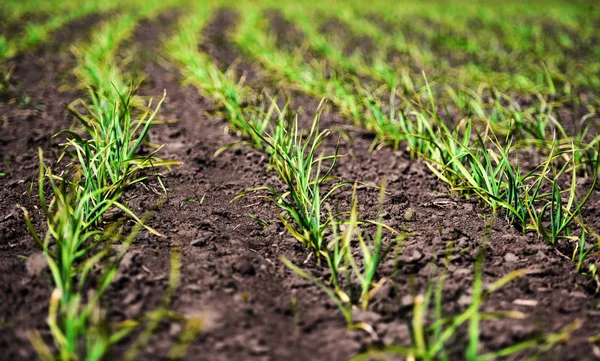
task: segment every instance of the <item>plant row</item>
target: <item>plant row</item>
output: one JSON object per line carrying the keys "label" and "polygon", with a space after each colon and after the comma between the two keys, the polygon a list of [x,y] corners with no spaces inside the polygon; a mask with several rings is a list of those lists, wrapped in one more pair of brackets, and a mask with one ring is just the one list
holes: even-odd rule
{"label": "plant row", "polygon": [[[329,134],[330,130],[319,130],[319,110],[307,134],[299,129],[297,120],[286,107],[281,110],[273,100],[270,106],[260,105],[243,109],[240,104],[251,91],[236,80],[231,69],[221,73],[209,56],[198,51],[199,33],[208,18],[204,11],[202,16],[191,15],[185,20],[167,49],[171,56],[176,49],[187,49],[173,59],[182,70],[186,81],[198,87],[201,92],[223,105],[231,122],[231,128],[247,139],[249,144],[269,154],[269,169],[275,171],[283,185],[270,185],[249,190],[237,196],[234,200],[254,192],[266,192],[268,198],[283,211],[280,220],[290,234],[306,247],[317,263],[325,263],[332,275],[325,280],[317,279],[287,259],[281,259],[293,271],[319,285],[337,305],[351,328],[358,328],[373,333],[370,325],[352,320],[356,307],[367,309],[372,296],[386,280],[378,274],[378,267],[391,250],[401,243],[406,234],[398,235],[393,242],[385,241],[384,232],[396,232],[377,220],[360,220],[358,216],[355,185],[349,211],[334,213],[328,202],[339,188],[353,185],[332,175],[338,156],[337,151],[330,155],[319,153],[324,140]],[[563,337],[565,333],[528,341],[496,353],[477,356],[479,319],[494,315],[483,315],[478,311],[484,297],[525,272],[519,271],[508,275],[484,291],[481,285],[480,273],[476,273],[474,288],[478,298],[464,313],[449,320],[438,320],[431,329],[425,330],[425,316],[432,293],[428,293],[415,304],[414,317],[414,348],[387,350],[425,360],[445,355],[445,346],[459,327],[469,322],[472,332],[468,354],[470,359],[490,359],[544,343],[552,344]],[[315,95],[313,85],[336,81],[311,70],[309,66],[298,66],[301,62],[288,61],[290,57],[275,49],[270,38],[255,40],[264,34],[257,30],[263,20],[260,12],[247,11],[236,39],[243,49],[252,48],[256,57],[276,74],[284,74],[292,86],[300,84],[299,88]],[[424,112],[420,123],[405,118],[405,127],[424,127],[419,134],[425,134],[428,128],[432,134],[438,134],[437,125],[430,121],[430,114]],[[444,282],[440,280],[436,292],[437,312],[441,312],[441,290]],[[414,142],[419,138],[414,130],[408,133]],[[313,75],[322,77],[315,82]],[[436,163],[432,161],[432,167],[436,170]],[[421,142],[427,143],[423,135]],[[383,197],[385,185],[381,189]]]}
{"label": "plant row", "polygon": [[[458,193],[477,197],[495,213],[501,214],[518,229],[537,232],[542,238],[553,244],[564,238],[573,244],[573,258],[580,269],[583,260],[595,247],[596,233],[582,222],[579,213],[595,188],[598,171],[598,137],[588,140],[589,123],[574,137],[569,137],[554,116],[554,105],[543,101],[534,109],[521,110],[517,103],[499,92],[489,106],[484,105],[481,89],[473,93],[448,91],[456,106],[467,114],[457,122],[445,118],[440,109],[447,108],[447,104],[437,104],[437,94],[425,77],[423,86],[410,96],[384,86],[372,92],[361,86],[360,80],[349,81],[344,71],[366,67],[352,57],[344,60],[340,50],[326,42],[310,24],[310,19],[297,14],[296,19],[302,29],[316,45],[315,49],[324,54],[330,67],[326,74],[320,61],[308,61],[300,48],[290,53],[278,47],[268,31],[261,8],[247,8],[233,37],[240,49],[253,58],[258,59],[272,78],[285,80],[288,84],[314,96],[328,98],[345,114],[357,123],[375,132],[379,143],[406,147],[411,156],[426,159],[432,172]],[[179,63],[188,79],[207,94],[224,104],[233,120],[231,127],[249,139],[253,145],[264,149],[264,141],[256,138],[266,130],[266,122],[254,116],[255,112],[244,113],[239,104],[248,99],[251,90],[237,82],[230,69],[226,75],[218,70],[207,55],[199,52],[194,44],[202,24],[196,21],[195,27],[183,26],[179,34],[187,33],[188,60],[179,57]],[[541,152],[547,158],[538,164],[523,169],[517,157],[520,153]],[[582,195],[576,195],[581,174],[593,177],[591,185]],[[189,67],[201,68],[208,63],[213,80],[201,76],[202,72]],[[337,76],[336,67],[341,64],[341,74]],[[586,243],[586,236],[595,242]],[[564,180],[570,172],[570,181]]]}
{"label": "plant row", "polygon": [[[135,15],[126,15],[107,21],[93,34],[91,42],[75,49],[78,65],[75,71],[82,85],[88,89],[88,100],[79,99],[67,107],[76,120],[75,126],[55,134],[63,139],[63,152],[53,167],[46,165],[40,149],[40,169],[38,186],[39,200],[48,229],[43,237],[38,236],[29,213],[22,207],[29,229],[42,250],[51,272],[54,286],[49,305],[48,324],[52,338],[52,345],[47,344],[37,332],[29,337],[40,358],[44,360],[102,360],[109,356],[113,346],[136,331],[138,336],[123,356],[126,361],[137,357],[153,332],[164,319],[171,319],[185,324],[186,333],[197,334],[201,324],[200,320],[188,320],[168,310],[168,306],[178,284],[180,263],[178,250],[174,248],[171,255],[171,269],[167,291],[159,308],[140,317],[116,323],[108,323],[102,304],[107,291],[118,273],[120,263],[139,231],[144,228],[157,235],[161,234],[143,223],[152,210],[142,216],[136,215],[124,201],[124,194],[133,185],[152,177],[161,178],[158,169],[179,163],[157,158],[158,149],[140,154],[141,147],[151,147],[147,140],[148,129],[155,123],[164,97],[154,106],[151,100],[146,104],[135,95],[135,87],[126,84],[117,64],[115,55],[122,41],[127,38],[140,19],[157,13],[164,5],[150,2]],[[185,345],[173,348],[171,356],[181,358]],[[188,336],[181,342],[190,342]]]}

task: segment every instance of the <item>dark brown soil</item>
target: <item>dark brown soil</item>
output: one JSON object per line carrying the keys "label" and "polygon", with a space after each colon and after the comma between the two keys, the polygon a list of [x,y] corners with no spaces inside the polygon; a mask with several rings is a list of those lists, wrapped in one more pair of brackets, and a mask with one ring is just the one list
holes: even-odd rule
{"label": "dark brown soil", "polygon": [[[213,154],[220,146],[240,140],[226,133],[226,120],[207,114],[212,104],[191,87],[181,88],[179,73],[158,66],[159,37],[170,29],[163,18],[143,23],[133,38],[147,58],[137,60],[147,78],[140,94],[159,98],[166,88],[168,99],[160,113],[163,119],[177,118],[179,122],[154,128],[150,141],[166,145],[161,156],[184,162],[165,177],[170,196],[147,223],[168,236],[162,239],[143,232],[122,264],[121,272],[104,300],[110,319],[135,318],[156,308],[167,286],[170,248],[179,247],[182,252],[181,282],[171,308],[187,316],[202,315],[206,325],[188,351],[187,360],[345,360],[371,346],[409,343],[413,296],[424,293],[431,279],[443,270],[445,259],[449,260],[444,295],[444,313],[449,316],[468,306],[474,262],[484,234],[486,219],[492,219],[492,234],[486,244],[484,278],[486,285],[515,269],[528,268],[536,270],[492,294],[483,306],[484,311],[517,310],[527,315],[527,319],[484,321],[482,328],[482,351],[494,350],[544,333],[555,331],[578,319],[583,323],[569,341],[541,357],[546,360],[581,360],[593,357],[593,348],[586,338],[600,333],[597,286],[593,279],[576,274],[574,264],[532,235],[521,234],[474,202],[449,196],[446,187],[433,176],[421,162],[409,160],[403,152],[384,149],[369,153],[372,136],[352,127],[330,109],[324,112],[321,125],[349,134],[340,141],[343,156],[335,173],[346,179],[378,184],[385,178],[388,183],[383,218],[389,226],[411,232],[398,256],[388,259],[379,273],[390,279],[374,298],[368,312],[357,312],[357,317],[375,327],[379,342],[359,331],[349,332],[340,313],[320,289],[286,269],[278,259],[284,255],[316,276],[326,279],[326,270],[307,258],[306,251],[285,230],[278,220],[278,209],[260,197],[250,196],[230,204],[230,199],[243,190],[264,184],[282,188],[274,174],[266,172],[267,160],[264,154],[247,148],[232,150],[214,159]],[[8,161],[13,175],[0,178],[3,194],[0,201],[0,315],[3,326],[0,330],[1,360],[35,359],[25,334],[35,328],[47,335],[45,324],[49,292],[52,286],[48,270],[43,267],[38,250],[24,228],[22,215],[13,205],[21,202],[40,220],[27,191],[37,175],[36,146],[42,146],[48,154],[54,148],[49,137],[71,121],[64,114],[63,105],[79,95],[73,92],[59,93],[54,71],[41,80],[26,75],[39,67],[58,67],[61,52],[51,51],[37,63],[24,57],[17,65],[15,80],[41,110],[26,105],[22,110],[16,101],[2,104],[0,146],[3,161]],[[163,360],[181,328],[175,323],[161,326],[140,360]],[[127,201],[133,211],[144,214],[160,196],[150,191],[159,187],[154,179],[127,192]],[[239,58],[232,44],[213,44],[211,39],[228,40],[205,35],[204,49],[221,62]],[[300,109],[300,124],[310,123],[319,100],[292,92],[293,109]],[[377,217],[377,192],[364,188],[359,190],[360,211],[364,218]],[[224,31],[236,22],[220,11],[215,18],[214,32]],[[453,359],[462,359],[466,340],[462,331],[451,347]],[[596,194],[584,217],[598,225],[598,198]],[[348,207],[350,189],[337,193],[340,208]],[[332,135],[324,147],[332,150],[338,138]],[[204,203],[182,202],[194,196],[204,197]],[[216,54],[216,48],[232,49],[233,53]],[[127,346],[121,344],[115,351],[114,360]],[[247,213],[267,222],[266,226],[252,219]]]}

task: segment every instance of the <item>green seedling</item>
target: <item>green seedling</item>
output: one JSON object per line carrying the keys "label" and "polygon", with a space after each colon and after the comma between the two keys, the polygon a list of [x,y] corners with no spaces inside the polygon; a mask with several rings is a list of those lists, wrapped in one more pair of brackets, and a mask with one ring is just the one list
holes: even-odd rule
{"label": "green seedling", "polygon": [[261,219],[257,216],[249,212],[248,211],[248,216],[252,219],[257,222],[257,224],[261,226],[262,227],[267,227],[271,224]]}
{"label": "green seedling", "polygon": [[[329,243],[327,249],[322,253],[326,259],[332,274],[331,279],[337,294],[339,294],[341,299],[359,305],[364,310],[368,309],[369,301],[372,297],[386,281],[384,277],[376,281],[377,271],[381,263],[391,249],[383,245],[383,229],[387,227],[382,222],[381,216],[377,221],[367,222],[376,225],[375,233],[371,235],[359,228],[359,222],[356,195],[357,183],[355,183],[352,196],[352,202],[349,219],[341,224],[338,223],[339,230],[335,226],[333,232],[333,238]],[[341,286],[342,282],[341,275],[345,272],[351,273],[358,280],[360,292],[358,302],[354,302],[350,296],[353,292],[343,292]],[[380,188],[379,211],[380,216],[385,193],[385,181]],[[352,249],[357,239],[361,258],[356,260]],[[347,289],[351,291],[352,286],[348,284]],[[332,227],[337,225],[331,220]]]}
{"label": "green seedling", "polygon": [[[38,236],[27,212],[23,209],[27,225],[35,240],[41,245],[56,287],[52,294],[49,311],[48,323],[58,354],[57,359],[66,361],[78,359],[78,355],[85,354],[87,360],[98,360],[107,352],[108,348],[128,334],[133,329],[126,323],[122,324],[110,332],[100,324],[102,322],[99,308],[99,301],[116,274],[119,262],[141,226],[140,222],[128,237],[119,236],[116,224],[105,231],[92,228],[85,218],[86,208],[94,193],[79,193],[77,187],[62,179],[58,183],[44,164],[40,152],[40,199],[47,221],[48,231],[43,239]],[[39,336],[33,335],[31,341],[43,360],[54,360],[52,353]],[[89,297],[84,298],[81,292],[92,277],[97,281],[98,286]],[[53,196],[49,202],[45,197],[43,189],[45,181],[50,183]],[[101,262],[106,260],[104,271],[100,273],[91,271]],[[113,258],[111,245],[118,240],[120,244],[119,250]]]}
{"label": "green seedling", "polygon": [[[89,201],[97,195],[90,193],[78,186],[78,182],[54,176],[49,168],[44,165],[43,158],[40,150],[40,176],[39,180],[40,202],[47,221],[47,231],[44,238],[38,236],[28,212],[23,208],[26,224],[34,240],[40,245],[51,272],[55,287],[51,297],[48,314],[48,323],[53,340],[52,348],[48,345],[37,332],[30,334],[30,339],[40,358],[45,361],[102,360],[108,353],[112,346],[140,327],[141,321],[129,320],[112,325],[107,325],[99,302],[117,274],[120,262],[139,231],[144,226],[143,219],[136,219],[137,223],[129,235],[124,236],[119,229],[120,223],[112,224],[103,230],[94,226],[86,217]],[[148,341],[150,336],[160,322],[169,315],[166,308],[178,285],[180,264],[178,252],[175,250],[171,258],[172,267],[168,291],[161,308],[147,316],[151,321],[138,340],[126,356],[135,356]],[[115,200],[109,199],[98,205],[100,213],[106,211]],[[47,182],[53,196],[49,199],[45,196],[44,187]],[[94,193],[102,193],[104,189],[96,189]],[[90,288],[91,283],[96,285]]]}
{"label": "green seedling", "polygon": [[189,197],[181,201],[179,205],[179,209],[182,209],[185,204],[190,203],[197,203],[200,205],[202,205],[206,197],[206,194],[202,195],[202,197],[199,197],[194,191],[194,195],[193,197]]}
{"label": "green seedling", "polygon": [[368,332],[372,332],[372,328],[371,326],[361,322],[357,323],[353,321],[352,306],[349,299],[343,296],[345,295],[336,293],[335,290],[297,266],[286,258],[282,257],[281,259],[282,263],[292,271],[302,277],[310,281],[323,290],[336,305],[342,314],[350,330],[361,329],[365,330]]}
{"label": "green seedling", "polygon": [[[563,193],[558,186],[559,178],[566,170],[569,163],[564,166],[554,178],[551,183],[552,188],[550,198],[541,210],[541,218],[545,219],[547,213],[547,217],[550,221],[550,228],[548,229],[541,227],[543,231],[542,236],[553,244],[559,239],[563,237],[571,239],[571,224],[580,213],[582,208],[587,202],[594,191],[598,180],[598,174],[600,170],[600,157],[596,161],[593,181],[589,190],[582,200],[578,202],[576,194],[577,181],[576,174],[576,168],[573,163],[572,168],[571,184],[567,191],[568,195],[567,204],[563,203]],[[576,157],[572,156],[571,160],[574,163]],[[575,153],[574,146],[572,153]],[[584,227],[582,234],[585,230]]]}
{"label": "green seedling", "polygon": [[[317,152],[326,137],[330,134],[330,130],[319,131],[319,119],[323,108],[322,103],[313,120],[309,134],[304,138],[298,127],[297,116],[290,125],[280,120],[276,125],[273,134],[267,137],[256,132],[270,155],[270,164],[287,188],[283,193],[271,187],[266,186],[250,189],[236,196],[232,202],[250,193],[261,191],[268,191],[270,200],[287,214],[279,218],[289,232],[320,260],[320,254],[326,245],[324,235],[329,222],[322,220],[323,205],[334,192],[349,183],[338,181],[338,178],[331,175],[332,171],[339,156],[336,149],[334,154],[327,156],[318,156]],[[325,172],[321,172],[323,162],[330,162]],[[325,186],[332,181],[334,182],[324,191]]]}
{"label": "green seedling", "polygon": [[[99,94],[91,92],[91,106],[81,99],[69,105],[68,109],[77,119],[82,129],[65,130],[56,135],[65,134],[70,138],[65,143],[64,157],[67,152],[78,161],[77,172],[80,173],[77,186],[81,188],[81,194],[92,194],[85,211],[85,222],[95,224],[102,221],[101,215],[105,210],[103,206],[108,200],[133,218],[137,218],[129,209],[117,201],[121,196],[127,187],[147,179],[147,175],[137,176],[142,169],[155,169],[159,167],[168,167],[181,163],[174,161],[163,160],[155,156],[160,148],[142,156],[136,154],[144,144],[149,128],[153,123],[165,96],[153,110],[150,103],[136,120],[132,114],[133,110],[131,104],[133,97],[131,91],[126,97],[118,99],[111,108],[104,108],[109,102]],[[83,107],[87,112],[83,115],[77,107]]]}
{"label": "green seedling", "polygon": [[[215,157],[232,148],[247,145],[259,150],[264,151],[271,156],[273,149],[267,146],[263,139],[266,134],[270,131],[281,131],[284,129],[273,129],[272,124],[275,118],[275,123],[282,123],[289,122],[288,118],[290,114],[287,104],[283,109],[279,108],[275,98],[267,97],[271,104],[265,111],[266,102],[262,102],[250,111],[246,112],[239,119],[243,121],[244,125],[234,126],[238,134],[242,136],[243,140],[225,145],[219,148],[214,154]],[[272,162],[272,156],[269,161]],[[269,169],[272,167],[270,163]]]}
{"label": "green seedling", "polygon": [[299,320],[298,307],[298,301],[296,297],[293,297],[292,296],[290,308],[291,306],[291,311],[295,326],[298,327]]}
{"label": "green seedling", "polygon": [[598,250],[598,245],[596,244],[589,246],[586,243],[586,234],[583,230],[579,237],[577,245],[573,252],[572,261],[576,261],[577,265],[576,268],[577,272],[580,272],[583,265],[584,260],[590,255],[594,252]]}
{"label": "green seedling", "polygon": [[[367,222],[359,221],[357,208],[356,189],[356,182],[353,191],[351,208],[348,220],[340,221],[331,216],[328,225],[331,230],[331,238],[326,248],[320,252],[326,260],[331,274],[328,284],[316,278],[300,268],[284,257],[281,258],[282,262],[293,271],[302,277],[314,283],[328,295],[338,307],[345,319],[349,329],[362,329],[373,335],[373,330],[371,326],[362,322],[354,322],[353,317],[354,308],[359,307],[363,310],[367,310],[370,300],[373,296],[387,280],[384,276],[377,279],[379,266],[386,257],[392,246],[398,246],[398,242],[386,247],[383,242],[383,228],[390,229],[380,220]],[[359,223],[370,223],[377,227],[373,235],[359,228]],[[380,204],[383,204],[383,199],[385,192],[385,182],[380,189]],[[358,297],[354,297],[354,290],[358,290]],[[361,254],[355,258],[355,253]]]}

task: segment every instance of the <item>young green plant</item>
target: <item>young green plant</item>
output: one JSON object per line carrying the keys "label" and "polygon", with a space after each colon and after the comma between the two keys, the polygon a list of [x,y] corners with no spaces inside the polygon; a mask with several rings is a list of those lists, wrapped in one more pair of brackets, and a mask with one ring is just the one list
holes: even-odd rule
{"label": "young green plant", "polygon": [[[284,257],[281,258],[282,262],[293,271],[302,277],[314,283],[326,293],[338,307],[345,319],[349,329],[362,329],[373,335],[374,331],[370,324],[353,321],[353,310],[357,307],[363,310],[368,310],[369,301],[387,280],[385,277],[380,277],[378,273],[379,267],[393,247],[400,247],[407,234],[401,234],[389,245],[384,245],[383,236],[384,228],[393,233],[398,233],[384,224],[381,219],[383,200],[385,193],[385,180],[380,189],[380,218],[376,221],[360,221],[357,209],[357,182],[353,188],[351,208],[348,215],[350,219],[344,220],[337,219],[342,215],[330,215],[328,226],[332,231],[326,248],[320,252],[326,260],[331,276],[328,282],[324,282],[303,270]],[[373,235],[360,227],[361,224],[368,224],[376,227]],[[354,255],[359,253],[359,257]]]}
{"label": "young green plant", "polygon": [[[280,192],[269,186],[264,186],[248,190],[235,197],[232,202],[252,192],[265,191],[269,193],[269,199],[285,212],[286,216],[280,218],[286,229],[310,251],[320,261],[321,251],[325,248],[326,244],[324,235],[329,222],[322,219],[323,205],[336,190],[350,183],[341,181],[331,174],[339,156],[337,146],[334,154],[325,156],[317,153],[326,137],[330,134],[330,130],[319,130],[319,120],[324,107],[322,102],[312,122],[309,134],[305,137],[298,126],[298,120],[296,115],[291,123],[285,121],[285,117],[279,117],[272,135],[266,136],[259,133],[255,133],[261,140],[270,157],[271,166],[286,186],[286,191]],[[324,162],[330,162],[323,173],[322,168]]]}
{"label": "young green plant", "polygon": [[[63,156],[68,153],[79,162],[75,167],[79,174],[77,186],[81,188],[80,193],[90,195],[85,208],[84,221],[88,224],[99,224],[102,220],[102,216],[108,203],[117,207],[134,219],[139,220],[132,211],[118,201],[126,188],[148,178],[148,175],[137,175],[141,170],[172,166],[181,163],[174,161],[160,159],[156,155],[160,147],[144,155],[138,155],[139,150],[145,145],[148,132],[154,122],[165,95],[153,110],[151,101],[139,114],[134,115],[135,110],[131,104],[134,96],[131,89],[129,94],[112,102],[106,100],[101,93],[90,92],[91,105],[80,99],[71,104],[68,109],[76,118],[81,128],[73,130],[65,130],[57,134],[65,134],[70,138],[66,141]],[[85,109],[85,115],[79,111],[78,107]],[[114,103],[109,109],[104,106]],[[147,226],[154,234],[158,233]]]}

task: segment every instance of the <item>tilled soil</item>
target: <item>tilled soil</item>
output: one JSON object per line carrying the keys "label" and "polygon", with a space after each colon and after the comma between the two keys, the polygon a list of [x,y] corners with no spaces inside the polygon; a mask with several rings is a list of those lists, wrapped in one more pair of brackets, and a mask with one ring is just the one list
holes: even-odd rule
{"label": "tilled soil", "polygon": [[[279,260],[282,255],[324,280],[326,273],[287,232],[278,220],[278,209],[264,199],[251,195],[231,204],[230,199],[246,189],[263,185],[282,187],[274,174],[267,172],[267,157],[262,153],[248,148],[232,149],[215,158],[213,154],[219,147],[240,140],[226,132],[227,121],[210,113],[214,105],[193,88],[180,86],[180,76],[174,68],[164,69],[156,56],[160,48],[159,38],[175,24],[172,15],[141,23],[133,38],[145,58],[138,60],[147,79],[140,94],[159,98],[166,88],[168,98],[160,113],[163,119],[177,118],[177,123],[158,126],[151,132],[151,142],[165,145],[161,157],[179,160],[184,164],[164,174],[169,195],[147,223],[166,235],[166,239],[142,232],[122,264],[120,274],[104,300],[110,320],[136,318],[157,307],[167,287],[170,249],[177,246],[182,252],[181,283],[170,308],[187,316],[201,315],[206,325],[188,350],[187,360],[345,360],[371,346],[410,343],[410,324],[414,296],[425,292],[431,279],[448,268],[443,300],[446,316],[463,310],[469,305],[474,263],[484,237],[486,223],[491,225],[491,235],[485,243],[484,283],[489,284],[515,269],[528,268],[535,270],[490,295],[483,307],[484,311],[516,310],[524,313],[527,319],[483,321],[482,328],[482,351],[492,351],[561,328],[579,319],[582,325],[568,342],[553,349],[541,359],[580,360],[593,357],[595,350],[586,338],[600,333],[597,286],[593,279],[576,274],[574,264],[532,235],[522,235],[473,201],[448,196],[447,187],[430,174],[422,162],[410,160],[404,152],[386,148],[370,153],[371,135],[352,127],[332,109],[325,110],[320,124],[348,135],[340,138],[341,158],[335,173],[345,179],[378,185],[385,178],[388,182],[382,218],[389,226],[411,233],[396,257],[390,257],[379,272],[390,279],[376,295],[367,312],[357,312],[357,319],[370,323],[376,331],[377,340],[360,331],[349,332],[339,311],[320,289],[286,269]],[[13,205],[20,202],[40,221],[34,198],[28,194],[29,184],[38,177],[36,147],[43,147],[47,154],[57,153],[50,136],[73,121],[64,114],[64,104],[79,96],[74,92],[58,92],[57,72],[49,72],[45,80],[27,78],[15,72],[15,80],[32,100],[29,105],[11,101],[1,104],[3,126],[0,141],[1,157],[11,165],[12,177],[0,178],[3,194],[0,201],[0,315],[3,327],[0,331],[1,359],[36,359],[25,335],[34,328],[47,335],[45,320],[52,282],[38,250],[25,229],[21,213]],[[177,324],[164,324],[147,346],[141,360],[163,360],[181,329]],[[131,189],[126,196],[131,209],[142,215],[161,198],[157,181],[153,180]],[[15,64],[25,75],[41,66],[54,68],[63,62],[61,52],[52,49],[36,63],[25,58]],[[300,109],[300,124],[309,124],[320,101],[290,91],[293,109]],[[364,218],[377,218],[377,191],[362,187],[358,190],[359,208]],[[228,42],[215,26],[206,35],[203,49],[217,49],[210,41]],[[450,347],[454,359],[461,359],[466,339],[461,331]],[[230,24],[221,28],[223,32],[235,24],[235,16],[220,11],[213,22]],[[588,221],[598,220],[597,194],[584,214]],[[232,54],[210,54],[221,59],[239,58],[239,53],[231,43],[217,48],[231,50]],[[351,192],[349,188],[338,193],[338,206],[347,208]],[[334,133],[324,146],[331,151],[338,139]],[[114,359],[128,346],[124,344],[115,349]],[[183,202],[196,197],[204,202]],[[252,59],[242,59],[242,64],[251,64]],[[248,213],[267,223],[256,222]]]}

